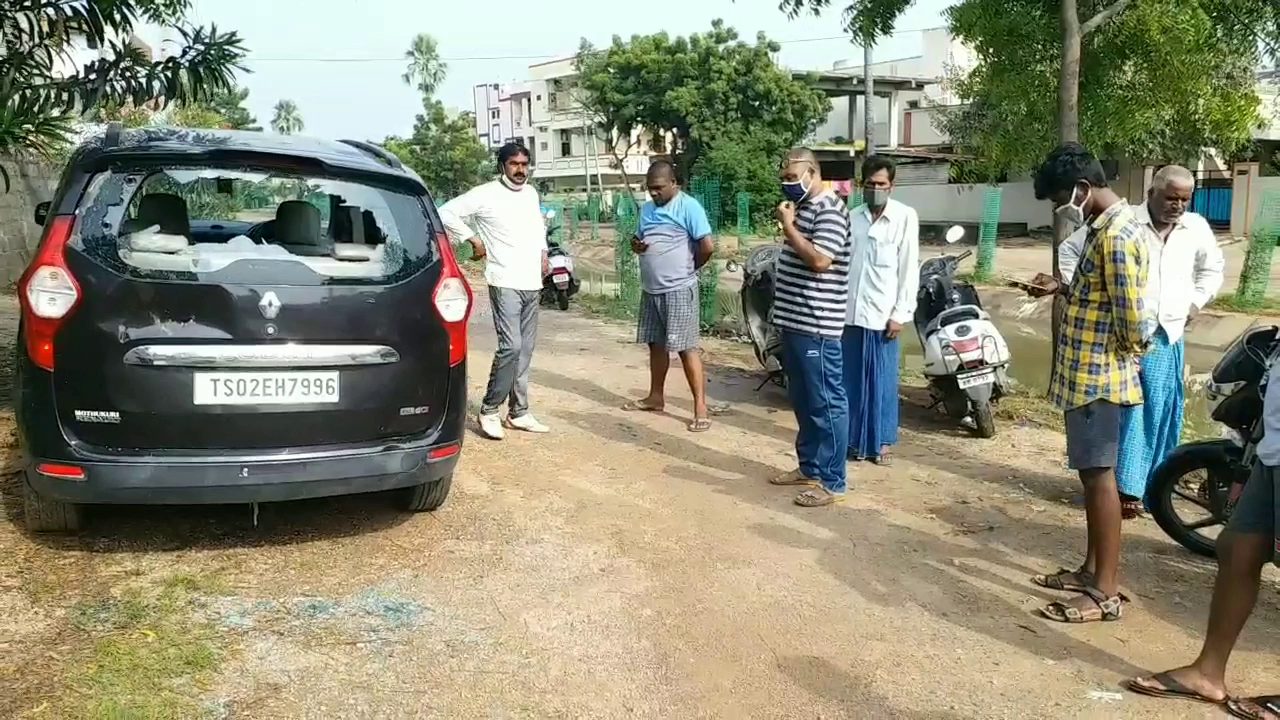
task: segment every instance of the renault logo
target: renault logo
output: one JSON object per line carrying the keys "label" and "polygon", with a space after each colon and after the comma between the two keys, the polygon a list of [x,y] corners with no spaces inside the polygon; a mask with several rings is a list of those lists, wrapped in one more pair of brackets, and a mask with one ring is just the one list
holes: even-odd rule
{"label": "renault logo", "polygon": [[283,306],[274,292],[269,291],[262,296],[258,306],[264,318],[270,320],[276,318]]}

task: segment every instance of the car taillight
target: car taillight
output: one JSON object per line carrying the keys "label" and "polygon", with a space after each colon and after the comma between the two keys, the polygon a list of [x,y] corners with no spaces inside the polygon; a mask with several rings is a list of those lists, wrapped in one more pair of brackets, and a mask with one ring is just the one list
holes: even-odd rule
{"label": "car taillight", "polygon": [[449,364],[451,368],[464,361],[467,353],[467,323],[472,303],[472,292],[461,271],[447,236],[442,233],[436,236],[442,262],[442,269],[440,279],[433,294],[433,303],[446,328],[449,340]]}
{"label": "car taillight", "polygon": [[24,334],[28,356],[36,366],[49,371],[54,369],[54,339],[57,332],[79,302],[81,289],[66,264],[64,250],[71,236],[75,218],[69,215],[60,215],[47,218],[44,236],[33,260],[19,282],[19,295],[23,310]]}

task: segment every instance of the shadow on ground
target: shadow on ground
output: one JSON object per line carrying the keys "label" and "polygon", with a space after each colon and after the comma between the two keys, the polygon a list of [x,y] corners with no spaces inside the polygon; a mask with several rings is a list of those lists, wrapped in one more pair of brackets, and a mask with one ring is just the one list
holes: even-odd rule
{"label": "shadow on ground", "polygon": [[[787,512],[829,530],[839,540],[825,541],[776,523],[756,526],[757,533],[774,542],[820,552],[820,565],[866,599],[890,609],[908,603],[922,608],[941,620],[1056,662],[1068,657],[1126,677],[1146,672],[1123,658],[1073,636],[1075,628],[1054,625],[1038,617],[1038,608],[1063,596],[1040,590],[1028,582],[1031,574],[1057,569],[1026,558],[1059,558],[1062,564],[1075,563],[1083,541],[1083,517],[1078,531],[1010,514],[996,505],[945,503],[931,508],[927,518],[950,528],[940,535],[905,525],[881,512],[867,509],[809,510],[791,506],[789,491],[769,486],[765,479],[784,469],[707,447],[694,438],[658,432],[619,413],[556,412],[556,417],[607,442],[624,443],[667,455],[677,462],[665,468],[667,475],[710,485],[720,492],[776,512]],[[1213,566],[1190,558],[1173,544],[1137,535],[1126,536],[1125,583],[1144,613],[1182,628],[1190,637],[1200,636],[1212,586]],[[1061,488],[1068,479],[986,461],[979,463],[910,444],[899,450],[899,458],[980,481],[999,481]],[[541,370],[534,376],[537,383],[575,394],[609,407],[627,399],[594,383]],[[780,440],[792,440],[792,430],[743,413],[718,417],[717,421]],[[1256,633],[1241,640],[1241,649],[1270,649]],[[898,548],[891,566],[884,564],[875,552],[878,547]],[[1275,614],[1276,607],[1262,605],[1258,615]],[[1124,622],[1115,625],[1115,635],[1124,638]],[[1007,599],[1011,593],[1023,598],[1020,604]]]}
{"label": "shadow on ground", "polygon": [[85,508],[85,529],[74,535],[65,535],[27,532],[23,521],[22,476],[19,472],[0,480],[0,501],[5,519],[31,540],[50,549],[102,553],[131,553],[216,550],[307,543],[370,533],[396,526],[413,516],[398,510],[391,492],[279,503],[269,503],[258,506],[256,526],[252,505],[98,505]]}

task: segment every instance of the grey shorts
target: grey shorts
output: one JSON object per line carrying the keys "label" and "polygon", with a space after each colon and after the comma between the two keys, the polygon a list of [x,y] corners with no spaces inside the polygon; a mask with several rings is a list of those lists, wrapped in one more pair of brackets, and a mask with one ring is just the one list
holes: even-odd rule
{"label": "grey shorts", "polygon": [[1272,540],[1274,551],[1273,560],[1280,564],[1280,468],[1255,463],[1252,473],[1239,500],[1229,519],[1228,529],[1234,533],[1245,535],[1264,535]]}
{"label": "grey shorts", "polygon": [[665,347],[670,351],[681,352],[698,348],[700,325],[699,286],[695,283],[688,287],[659,294],[641,293],[637,337],[637,342]]}
{"label": "grey shorts", "polygon": [[1122,407],[1107,400],[1097,400],[1088,404],[1068,410],[1064,413],[1068,465],[1071,469],[1082,470],[1113,468],[1117,466]]}

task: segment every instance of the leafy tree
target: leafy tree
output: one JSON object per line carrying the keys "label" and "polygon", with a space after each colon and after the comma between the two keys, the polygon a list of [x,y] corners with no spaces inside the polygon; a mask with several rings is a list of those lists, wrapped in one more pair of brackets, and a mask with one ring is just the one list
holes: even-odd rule
{"label": "leafy tree", "polygon": [[280,134],[289,135],[300,132],[306,127],[295,102],[288,99],[282,99],[276,103],[273,109],[273,117],[271,121],[271,126],[274,131]]}
{"label": "leafy tree", "polygon": [[421,33],[416,35],[404,56],[409,63],[401,78],[407,84],[415,87],[424,98],[432,97],[443,81],[447,73],[447,64],[440,59],[437,42],[431,35]]}
{"label": "leafy tree", "polygon": [[[584,40],[576,58],[583,107],[618,138],[629,140],[638,129],[657,134],[670,131],[675,138],[671,153],[683,173],[713,173],[739,180],[734,188],[758,187],[775,196],[777,162],[785,150],[811,134],[830,112],[830,103],[823,94],[776,65],[772,58],[781,47],[761,32],[752,44],[740,40],[737,32],[717,19],[708,32],[673,38],[662,32],[624,40],[616,35],[609,47],[597,50]],[[629,151],[627,144],[614,142],[614,152]],[[732,192],[722,194],[729,208],[735,201]],[[745,161],[741,165],[726,161],[729,157]],[[719,143],[725,147],[712,154]]]}
{"label": "leafy tree", "polygon": [[624,40],[616,35],[609,47],[597,51],[584,41],[576,59],[585,109],[600,116],[602,123],[625,135],[639,127],[657,133],[669,130],[675,135],[673,154],[683,167],[693,167],[704,148],[719,136],[737,128],[750,127],[778,137],[778,146],[790,146],[815,130],[831,108],[824,94],[795,79],[771,60],[781,47],[761,32],[753,45],[739,40],[737,32],[716,19],[708,32],[673,39],[664,32]]}
{"label": "leafy tree", "polygon": [[[80,116],[106,105],[141,107],[151,101],[195,102],[230,84],[245,52],[237,33],[222,33],[214,26],[196,29],[184,21],[191,0],[0,0],[0,154],[26,150],[49,158],[58,155],[74,133],[74,123]],[[162,60],[151,60],[129,40],[138,22],[150,22],[176,29],[182,40],[178,52]],[[72,53],[77,44],[100,50],[100,58],[76,67]],[[0,178],[8,188],[8,175],[0,165]]]}
{"label": "leafy tree", "polygon": [[249,89],[234,86],[230,86],[213,93],[206,103],[208,107],[223,118],[223,127],[230,129],[252,131],[261,131],[262,127],[257,125],[257,120],[244,106],[249,94]]}
{"label": "leafy tree", "polygon": [[383,145],[421,176],[429,189],[438,200],[450,199],[493,176],[492,158],[476,136],[474,115],[466,112],[451,118],[443,104],[432,96],[445,76],[446,66],[439,58],[435,40],[428,34],[417,35],[405,57],[409,63],[401,79],[422,93],[424,112],[417,116],[412,135],[408,138],[388,137]]}
{"label": "leafy tree", "polygon": [[470,113],[462,113],[455,117],[449,117],[442,104],[432,100],[417,117],[412,135],[405,139],[392,137],[385,140],[385,146],[419,174],[437,201],[450,199],[492,178],[494,174],[493,157],[478,140],[475,133],[474,116]]}

